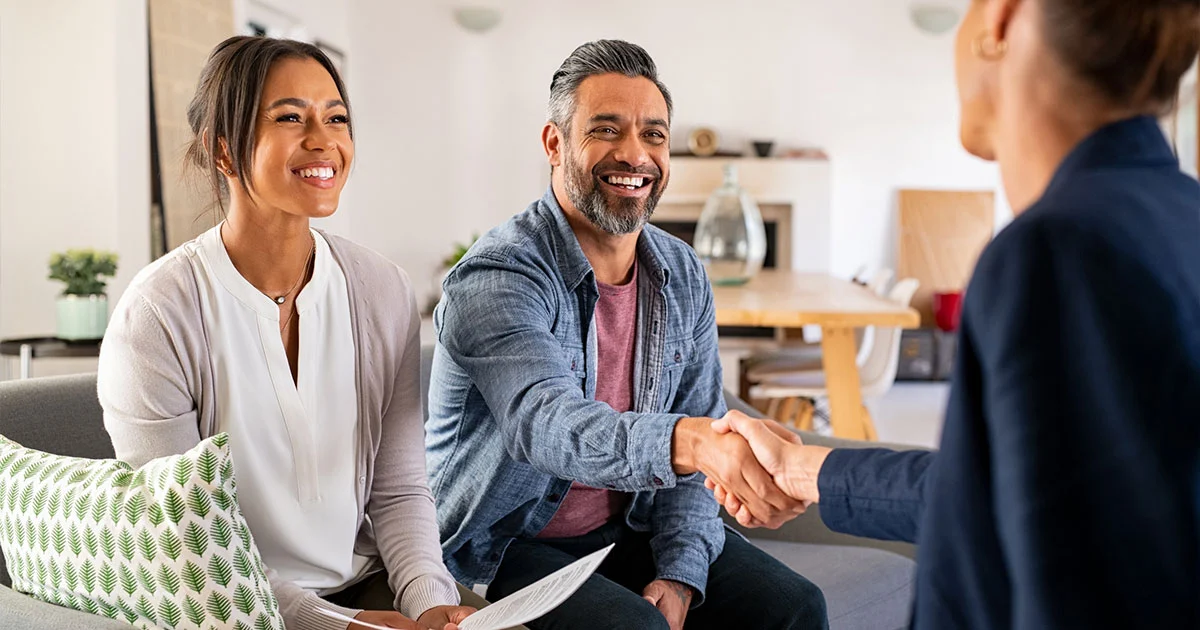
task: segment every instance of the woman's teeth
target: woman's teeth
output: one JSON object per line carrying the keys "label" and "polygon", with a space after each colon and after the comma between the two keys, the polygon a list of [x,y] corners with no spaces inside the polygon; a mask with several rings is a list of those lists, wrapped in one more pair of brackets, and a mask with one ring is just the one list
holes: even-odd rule
{"label": "woman's teeth", "polygon": [[640,177],[626,177],[610,176],[606,178],[607,183],[616,186],[623,186],[630,190],[633,190],[642,186],[644,182],[644,178]]}
{"label": "woman's teeth", "polygon": [[331,167],[316,167],[314,168],[304,168],[295,170],[294,172],[303,178],[316,178],[324,180],[332,178],[334,174],[334,169]]}

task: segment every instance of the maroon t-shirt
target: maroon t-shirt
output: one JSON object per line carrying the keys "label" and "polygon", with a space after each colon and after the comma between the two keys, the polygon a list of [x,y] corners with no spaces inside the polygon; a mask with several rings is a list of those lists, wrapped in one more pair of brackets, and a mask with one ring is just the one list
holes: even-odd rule
{"label": "maroon t-shirt", "polygon": [[[633,408],[633,371],[637,321],[637,267],[635,262],[633,280],[623,285],[617,286],[598,283],[599,297],[595,311],[598,353],[597,379],[595,400],[605,402],[618,412],[627,412]],[[632,496],[626,493],[594,488],[575,482],[572,486],[552,520],[539,534],[538,538],[563,538],[579,536],[590,532],[623,514]]]}

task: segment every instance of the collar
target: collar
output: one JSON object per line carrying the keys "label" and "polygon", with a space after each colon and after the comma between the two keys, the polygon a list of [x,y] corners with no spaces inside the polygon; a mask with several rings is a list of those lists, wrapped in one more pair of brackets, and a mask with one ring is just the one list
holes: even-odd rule
{"label": "collar", "polygon": [[1087,171],[1117,168],[1144,167],[1171,167],[1178,169],[1178,160],[1156,119],[1149,116],[1140,116],[1108,124],[1097,130],[1078,144],[1067,156],[1060,165],[1043,195],[1047,196],[1078,174]]}
{"label": "collar", "polygon": [[[537,206],[537,210],[551,228],[555,256],[568,289],[574,291],[587,279],[591,278],[594,285],[594,270],[582,249],[551,186],[546,191]],[[645,274],[663,287],[667,286],[670,276],[670,271],[657,238],[657,228],[647,225],[642,228],[637,244],[637,253],[640,274]]]}

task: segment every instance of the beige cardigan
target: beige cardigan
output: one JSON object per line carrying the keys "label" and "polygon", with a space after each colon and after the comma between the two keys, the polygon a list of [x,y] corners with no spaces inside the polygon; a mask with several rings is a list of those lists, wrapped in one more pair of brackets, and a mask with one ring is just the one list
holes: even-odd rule
{"label": "beige cardigan", "polygon": [[[355,551],[361,555],[382,557],[399,612],[414,619],[433,606],[458,604],[460,598],[454,581],[442,562],[434,504],[426,476],[420,384],[420,322],[409,278],[400,268],[373,251],[336,236],[322,233],[346,277],[356,351],[356,377],[360,422],[357,475],[365,479],[358,497],[359,536]],[[98,394],[117,457],[137,467],[153,458],[186,451],[214,432],[217,396],[197,283],[197,242],[182,245],[140,272],[117,304],[107,330],[99,361]],[[319,605],[353,616],[359,611],[338,608],[267,570],[288,630],[343,630],[347,625],[315,612]]]}

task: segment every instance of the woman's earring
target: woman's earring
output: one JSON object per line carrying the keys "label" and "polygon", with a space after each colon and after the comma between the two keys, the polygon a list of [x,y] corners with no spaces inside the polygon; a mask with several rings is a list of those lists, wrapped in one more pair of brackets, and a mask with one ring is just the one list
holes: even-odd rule
{"label": "woman's earring", "polygon": [[234,171],[231,169],[226,169],[226,174],[231,175],[233,175]]}
{"label": "woman's earring", "polygon": [[1007,41],[994,38],[990,32],[983,32],[972,41],[972,51],[974,55],[986,61],[996,61],[1004,57],[1007,51]]}

